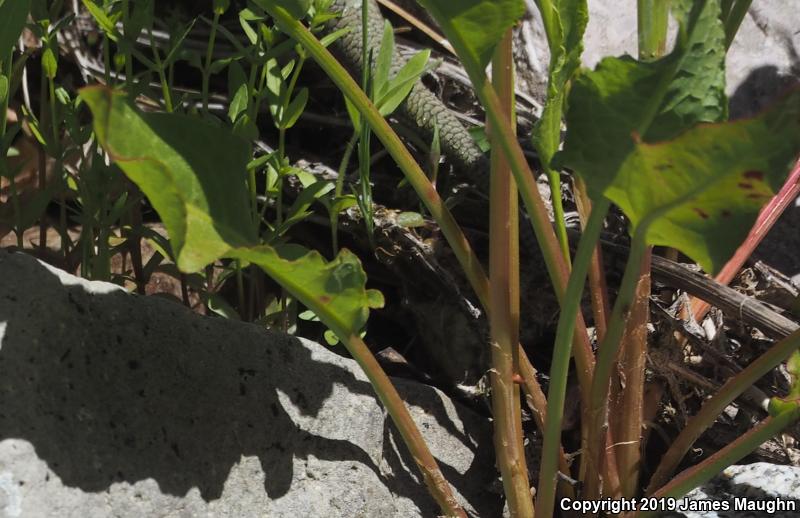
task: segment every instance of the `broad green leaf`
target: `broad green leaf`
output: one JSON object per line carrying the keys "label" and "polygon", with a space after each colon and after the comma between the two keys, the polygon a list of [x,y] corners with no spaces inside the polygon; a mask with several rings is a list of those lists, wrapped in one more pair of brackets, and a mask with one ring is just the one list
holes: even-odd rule
{"label": "broad green leaf", "polygon": [[94,114],[94,128],[99,142],[129,178],[141,188],[160,215],[169,232],[179,269],[188,272],[197,271],[225,254],[231,248],[255,243],[255,233],[248,210],[248,196],[246,186],[246,167],[249,157],[249,145],[226,130],[199,119],[178,114],[142,113],[135,109],[122,92],[98,86],[82,89],[80,96]]}
{"label": "broad green leaf", "polygon": [[724,95],[724,43],[719,19],[719,0],[706,0],[693,9],[684,8],[676,13],[682,23],[675,49],[666,57],[654,62],[638,62],[627,56],[620,58],[606,58],[599,63],[595,70],[581,73],[575,79],[569,95],[567,119],[568,130],[562,155],[556,157],[555,165],[567,165],[585,176],[591,175],[595,181],[586,180],[593,198],[601,195],[605,189],[603,181],[610,181],[634,145],[634,136],[641,136],[647,143],[670,139],[699,122],[716,122],[725,119],[727,102]]}
{"label": "broad green leaf", "polygon": [[379,292],[365,289],[366,276],[357,257],[347,250],[343,250],[333,261],[328,262],[316,251],[308,251],[299,246],[283,247],[279,250],[268,246],[233,249],[228,256],[248,261],[259,266],[270,276],[321,319],[329,327],[340,336],[346,337],[353,333],[357,333],[366,323],[370,308],[382,307],[383,299]]}
{"label": "broad green leaf", "polygon": [[719,0],[708,0],[704,2],[695,2],[688,0],[681,0],[674,5],[673,13],[681,23],[676,51],[683,56],[665,94],[658,114],[645,135],[647,142],[669,139],[697,122],[718,122],[726,119],[728,103],[725,92],[725,57],[726,53],[724,28],[720,18]]}
{"label": "broad green leaf", "polygon": [[547,97],[543,113],[534,130],[534,143],[545,167],[548,167],[560,144],[561,126],[566,84],[580,67],[580,59],[583,49],[583,36],[588,19],[588,9],[585,0],[564,0],[560,1],[537,2],[540,10],[549,9],[552,22],[547,33],[551,57],[549,67]]}
{"label": "broad green leaf", "polygon": [[521,0],[417,0],[421,5],[433,16],[462,60],[470,60],[467,69],[476,67],[485,68],[491,60],[494,49],[507,30],[522,17],[525,11],[525,3]]}
{"label": "broad green leaf", "polygon": [[26,21],[30,10],[30,0],[0,0],[0,61],[5,60],[16,42],[25,26]]}
{"label": "broad green leaf", "polygon": [[[725,123],[700,125],[669,141],[654,144],[636,143],[613,178],[600,181],[608,184],[603,193],[621,208],[631,221],[633,232],[644,232],[647,244],[672,246],[698,262],[708,272],[716,272],[730,257],[746,236],[761,208],[781,186],[791,165],[800,150],[800,90],[796,90],[758,118]],[[584,177],[586,181],[597,184],[596,175],[590,174]]]}
{"label": "broad green leaf", "polygon": [[650,125],[645,122],[648,116],[646,108],[661,85],[668,82],[672,74],[672,68],[665,65],[665,61],[643,63],[626,56],[621,58],[605,58],[599,63],[594,71],[581,73],[574,79],[568,101],[567,130],[563,151],[555,157],[554,167],[568,166],[583,176],[593,198],[601,196],[634,145],[634,135],[642,133]]}

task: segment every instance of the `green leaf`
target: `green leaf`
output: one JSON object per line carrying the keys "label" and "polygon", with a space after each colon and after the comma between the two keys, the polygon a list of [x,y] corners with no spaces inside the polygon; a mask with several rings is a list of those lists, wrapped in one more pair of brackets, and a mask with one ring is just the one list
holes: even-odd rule
{"label": "green leaf", "polygon": [[361,116],[359,111],[357,109],[347,97],[344,97],[347,112],[355,132],[360,133]]}
{"label": "green leaf", "polygon": [[419,213],[415,212],[403,212],[398,215],[397,220],[397,224],[404,227],[420,227],[425,226],[425,222],[423,217]]}
{"label": "green leaf", "polygon": [[249,101],[249,92],[248,85],[245,83],[239,86],[238,90],[236,90],[230,104],[228,114],[231,121],[235,122],[241,113],[247,110]]}
{"label": "green leaf", "polygon": [[494,49],[504,34],[525,13],[525,3],[521,0],[417,0],[436,20],[462,60],[470,60],[469,68],[475,65],[485,68],[491,60]]}
{"label": "green leaf", "polygon": [[717,122],[727,119],[728,104],[725,92],[725,30],[721,21],[719,0],[709,0],[703,2],[680,1],[672,11],[681,23],[675,53],[679,53],[681,57],[671,82],[664,95],[659,112],[645,136],[646,141],[666,140],[699,122]]}
{"label": "green leaf", "polygon": [[0,104],[4,103],[9,94],[9,83],[8,78],[4,75],[0,73]]}
{"label": "green leaf", "polygon": [[544,165],[548,167],[560,144],[561,126],[566,84],[580,67],[580,57],[583,50],[582,39],[588,19],[588,9],[585,0],[564,0],[560,2],[547,2],[545,7],[538,1],[540,10],[548,7],[552,8],[551,16],[554,23],[548,32],[548,39],[551,57],[549,67],[547,97],[542,116],[534,128],[534,143]]}
{"label": "green leaf", "polygon": [[391,114],[409,94],[411,90],[425,71],[430,55],[430,50],[426,49],[416,54],[398,71],[397,76],[390,81],[387,90],[383,95],[378,97],[376,104],[380,112],[384,117]]}
{"label": "green leaf", "polygon": [[322,334],[326,342],[329,346],[333,346],[337,345],[340,341],[336,335],[334,333],[329,330],[324,330],[326,331]]}
{"label": "green leaf", "polygon": [[0,52],[1,60],[6,59],[8,54],[15,44],[25,26],[30,9],[30,0],[0,0]]}
{"label": "green leaf", "polygon": [[308,251],[299,246],[283,247],[279,250],[266,246],[235,249],[228,254],[232,257],[248,261],[261,267],[270,276],[315,314],[338,335],[344,337],[357,332],[363,327],[367,320],[369,308],[382,307],[383,300],[379,292],[365,289],[366,276],[357,257],[347,250],[343,250],[333,261],[327,263],[317,251]]}
{"label": "green leaf", "polygon": [[391,68],[395,45],[394,40],[394,36],[392,27],[388,20],[384,24],[384,29],[380,47],[375,64],[375,70],[373,78],[373,85],[376,98],[380,98],[389,88],[389,75]]}
{"label": "green leaf", "polygon": [[48,79],[54,79],[57,74],[58,66],[57,55],[55,51],[48,45],[44,50],[42,57],[42,68],[45,75]]}
{"label": "green leaf", "polygon": [[142,113],[136,110],[122,92],[99,86],[83,88],[80,96],[94,114],[94,128],[99,142],[129,178],[141,188],[158,212],[169,232],[178,267],[185,272],[197,271],[225,254],[231,248],[255,243],[255,231],[249,216],[246,167],[249,157],[249,145],[226,130],[199,119],[178,114]]}
{"label": "green leaf", "polygon": [[[567,124],[568,130],[562,154],[556,156],[554,166],[567,165],[585,176],[589,174],[598,179],[610,180],[634,146],[634,136],[643,136],[645,141],[652,142],[669,139],[700,122],[716,122],[725,119],[727,102],[724,95],[724,45],[722,29],[718,17],[720,0],[709,0],[697,4],[698,8],[677,12],[682,23],[675,49],[666,57],[654,62],[638,62],[629,57],[607,58],[601,61],[595,70],[579,74],[574,80],[568,100]],[[593,199],[606,189],[602,181],[588,182]]]}
{"label": "green leaf", "polygon": [[309,93],[308,89],[304,87],[298,93],[292,101],[291,101],[282,115],[280,125],[284,129],[288,129],[294,126],[296,122],[305,109],[309,97]]}
{"label": "green leaf", "polygon": [[210,310],[220,316],[229,320],[240,321],[241,317],[237,311],[220,295],[216,293],[207,293],[205,297],[208,307]]}
{"label": "green leaf", "polygon": [[633,232],[644,232],[648,244],[670,246],[676,248],[700,264],[707,272],[715,273],[727,261],[746,236],[761,208],[781,186],[791,165],[800,150],[800,90],[796,90],[767,112],[753,119],[724,123],[699,125],[670,141],[654,144],[636,143],[612,178],[598,178],[594,173],[583,177],[596,190],[599,184],[606,184],[604,195],[619,206],[631,221]]}
{"label": "green leaf", "polygon": [[298,196],[289,210],[285,220],[273,233],[276,237],[284,234],[294,225],[305,219],[312,214],[310,208],[314,202],[335,188],[335,183],[328,181],[320,180],[305,188]]}
{"label": "green leaf", "polygon": [[274,4],[279,6],[286,10],[296,19],[301,19],[305,17],[308,12],[311,5],[311,0],[254,0],[255,4],[264,9],[267,10],[266,4]]}
{"label": "green leaf", "polygon": [[83,0],[84,5],[103,31],[109,39],[116,42],[119,38],[119,34],[116,29],[116,22],[119,18],[119,15],[113,17],[113,19],[107,15],[104,9],[91,0]]}

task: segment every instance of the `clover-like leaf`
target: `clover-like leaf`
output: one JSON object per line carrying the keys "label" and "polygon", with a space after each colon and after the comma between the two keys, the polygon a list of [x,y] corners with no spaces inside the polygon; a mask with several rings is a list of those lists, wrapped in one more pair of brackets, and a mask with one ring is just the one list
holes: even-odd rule
{"label": "clover-like leaf", "polygon": [[255,243],[255,228],[250,218],[246,179],[246,168],[249,158],[249,144],[225,129],[198,119],[178,114],[142,113],[133,106],[123,92],[100,86],[84,88],[80,95],[94,114],[94,128],[99,142],[128,177],[141,188],[160,215],[169,232],[179,268],[186,272],[197,271],[225,254],[229,249]]}

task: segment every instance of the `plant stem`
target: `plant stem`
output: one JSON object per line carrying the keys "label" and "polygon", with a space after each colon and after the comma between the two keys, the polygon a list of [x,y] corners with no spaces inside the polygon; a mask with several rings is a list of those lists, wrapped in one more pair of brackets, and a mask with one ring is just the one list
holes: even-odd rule
{"label": "plant stem", "polygon": [[[761,211],[756,222],[743,243],[715,277],[716,282],[726,285],[730,283],[753,252],[789,205],[800,196],[800,160],[798,160],[784,185],[779,192]],[[700,322],[710,307],[708,303],[698,298],[693,298],[691,302],[691,314],[696,321]]]}
{"label": "plant stem", "polygon": [[639,58],[644,61],[651,61],[660,57],[664,54],[666,47],[667,26],[670,0],[637,0],[638,40]]}
{"label": "plant stem", "polygon": [[635,296],[626,324],[619,353],[618,364],[611,383],[609,419],[614,440],[617,445],[614,452],[609,452],[608,456],[616,453],[622,496],[626,498],[635,498],[638,486],[641,457],[641,446],[644,417],[643,403],[647,345],[647,323],[649,319],[649,299],[651,288],[650,267],[652,248],[648,246],[642,259],[640,267],[641,274],[636,285]]}
{"label": "plant stem", "polygon": [[[523,444],[519,387],[512,379],[518,370],[519,279],[518,219],[517,194],[507,163],[502,154],[494,152],[491,156],[490,201],[490,302],[491,308],[490,323],[492,363],[491,376],[495,450],[510,514],[514,517],[532,518],[534,513]],[[498,45],[492,61],[492,77],[509,122],[513,125],[515,114],[513,58],[511,52],[511,31],[509,30]],[[489,139],[493,146],[497,146],[496,136],[489,125]],[[560,442],[555,448],[557,453]]]}
{"label": "plant stem", "polygon": [[354,149],[359,137],[359,133],[354,131],[346,146],[343,156],[338,169],[336,183],[334,193],[333,204],[330,215],[331,233],[333,256],[337,256],[339,252],[338,235],[338,226],[339,212],[335,206],[337,202],[341,197],[343,192],[345,176]]}
{"label": "plant stem", "polygon": [[211,63],[212,65],[213,52],[220,15],[219,11],[215,10],[214,16],[212,21],[210,34],[206,52],[205,61],[202,73],[202,103],[204,113],[208,113],[210,71]]}
{"label": "plant stem", "polygon": [[162,94],[164,98],[165,108],[168,113],[172,113],[174,109],[172,103],[170,87],[165,74],[165,70],[163,66],[155,39],[151,28],[149,31],[151,46],[162,90]]}
{"label": "plant stem", "polygon": [[[11,94],[11,78],[13,63],[13,55],[14,51],[13,48],[7,53],[7,59],[3,60],[0,60],[0,64],[2,67],[0,70],[0,74],[6,77],[9,86],[6,94],[0,107],[0,136],[4,136],[7,129],[7,116]],[[0,159],[5,159],[5,155],[0,157]]]}
{"label": "plant stem", "polygon": [[727,13],[723,13],[724,19],[726,49],[728,49],[732,43],[739,28],[753,0],[734,0]]}
{"label": "plant stem", "polygon": [[[488,281],[480,262],[453,217],[424,173],[388,123],[380,114],[363,91],[361,91],[348,73],[308,30],[283,9],[269,4],[267,9],[271,16],[281,23],[282,28],[296,41],[303,46],[343,93],[356,107],[398,165],[429,211],[431,215],[438,223],[445,237],[452,248],[482,306],[490,313]],[[532,369],[527,369],[523,372],[525,384],[532,394],[542,393],[534,376],[530,376]],[[585,327],[581,327],[582,333],[586,348],[589,348]],[[530,365],[522,350],[520,352],[521,363]],[[557,294],[561,295],[563,288],[556,283]],[[539,412],[544,413],[545,408],[536,408]],[[551,237],[556,240],[551,228]],[[530,398],[535,402],[539,398]]]}
{"label": "plant stem", "polygon": [[[48,95],[50,118],[52,145],[51,153],[54,159],[53,176],[59,182],[63,182],[63,175],[61,153],[60,132],[57,105],[57,101],[55,93],[55,82],[53,78],[48,78]],[[66,216],[66,202],[63,190],[66,186],[66,182],[59,193],[59,217],[60,251],[65,260],[69,249]]]}
{"label": "plant stem", "polygon": [[605,198],[596,204],[592,211],[580,241],[566,289],[557,328],[550,374],[550,382],[547,401],[547,417],[545,424],[539,482],[537,489],[537,518],[546,518],[554,515],[555,493],[558,469],[558,451],[560,443],[564,406],[575,320],[580,311],[581,297],[585,284],[587,271],[602,229],[604,220],[611,203]]}
{"label": "plant stem", "polygon": [[[651,496],[655,498],[679,498],[693,489],[707,482],[727,467],[737,462],[784,429],[800,419],[800,405],[796,404],[794,409],[781,412],[776,416],[768,417],[744,434],[702,462],[682,472]],[[625,518],[642,518],[654,514],[641,512],[631,515],[627,514]]]}
{"label": "plant stem", "polygon": [[[590,295],[596,338],[598,343],[602,341],[606,333],[608,316],[611,310],[610,306],[602,252],[599,241],[595,246],[588,274],[589,278]],[[572,178],[576,203],[584,231],[592,210],[592,204],[587,192],[586,186],[582,179],[576,175]]]}
{"label": "plant stem", "polygon": [[[616,301],[609,319],[607,334],[599,346],[592,384],[590,403],[588,410],[589,426],[588,437],[605,437],[608,429],[608,398],[610,381],[614,363],[621,344],[621,340],[625,327],[625,322],[631,307],[640,275],[642,259],[647,249],[645,238],[647,223],[642,222],[633,236],[630,253]],[[598,498],[601,493],[600,481],[596,475],[600,474],[604,464],[604,456],[614,456],[614,451],[606,451],[605,444],[599,441],[589,441],[584,452],[584,459],[587,463],[589,473],[587,482],[586,499]]]}
{"label": "plant stem", "polygon": [[792,354],[800,345],[800,329],[774,345],[742,371],[725,383],[714,396],[706,401],[698,413],[690,419],[663,457],[648,486],[648,494],[652,494],[667,482],[668,477],[672,474],[685,454],[700,435],[710,426],[731,402],[749,387]]}

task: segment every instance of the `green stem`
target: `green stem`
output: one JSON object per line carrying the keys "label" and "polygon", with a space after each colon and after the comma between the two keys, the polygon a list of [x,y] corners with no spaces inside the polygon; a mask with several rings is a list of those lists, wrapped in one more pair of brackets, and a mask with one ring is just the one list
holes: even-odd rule
{"label": "green stem", "polygon": [[171,97],[171,93],[169,85],[156,43],[155,42],[152,30],[149,31],[151,45],[156,66],[162,90],[166,111],[170,113],[174,110]]}
{"label": "green stem", "polygon": [[664,54],[666,47],[669,6],[670,0],[638,0],[637,9],[639,58],[645,61],[651,61],[660,57]]}
{"label": "green stem", "polygon": [[[800,418],[800,405],[796,404],[793,410],[786,410],[775,416],[768,417],[744,434],[699,464],[686,470],[675,477],[666,485],[653,494],[653,498],[680,498],[696,487],[703,485],[727,467],[739,461],[771,438],[775,436]],[[632,516],[639,518],[655,515],[654,513],[641,512]]]}
{"label": "green stem", "polygon": [[732,43],[739,28],[753,0],[735,0],[726,16],[724,20],[726,47],[727,50]]}
{"label": "green stem", "polygon": [[[627,316],[634,298],[640,274],[642,258],[647,249],[645,238],[647,226],[647,222],[642,222],[635,232],[632,240],[630,253],[616,301],[609,319],[606,336],[598,348],[598,354],[592,382],[590,403],[588,411],[589,423],[588,437],[605,437],[607,432],[607,420],[609,385],[615,359],[619,350]],[[600,441],[590,440],[584,453],[588,467],[587,498],[591,499],[600,497],[599,481],[596,475],[602,472],[604,454],[613,456],[613,452],[607,452],[605,444]]]}
{"label": "green stem", "polygon": [[424,173],[408,150],[367,96],[352,79],[349,74],[306,28],[281,7],[266,3],[266,8],[269,13],[293,39],[303,45],[311,56],[359,111],[397,164],[441,228],[464,270],[467,278],[484,306],[488,306],[488,281],[481,264],[455,220]]}
{"label": "green stem", "polygon": [[208,113],[209,90],[210,72],[210,68],[212,63],[213,53],[218,25],[220,17],[220,13],[215,11],[211,26],[211,30],[207,47],[204,66],[202,76],[202,94],[203,112]]}
{"label": "green stem", "polygon": [[[125,60],[125,79],[126,87],[129,88],[132,84],[133,79],[132,56],[127,50],[124,52]],[[129,0],[122,0],[123,25],[125,32],[124,36],[127,40],[128,36],[127,31],[129,22],[130,14]],[[125,48],[131,48],[129,47],[135,43],[129,40]]]}
{"label": "green stem", "polygon": [[701,434],[715,422],[717,418],[731,402],[759,379],[778,365],[800,347],[800,331],[796,331],[773,346],[741,372],[726,382],[713,397],[706,401],[698,413],[692,417],[664,455],[649,484],[648,493],[652,493],[665,484],[685,454]]}
{"label": "green stem", "polygon": [[[361,133],[358,144],[359,169],[360,201],[368,238],[371,246],[374,250],[374,231],[370,177],[370,146],[371,130],[362,114],[360,125]],[[368,43],[369,33],[369,1],[363,1],[361,6],[362,40],[362,68],[361,87],[363,91],[368,93],[370,98],[375,99],[371,87],[370,75],[372,68],[370,47]]]}
{"label": "green stem", "polygon": [[69,238],[67,230],[66,202],[64,194],[64,190],[67,182],[63,182],[62,153],[60,139],[60,133],[55,90],[55,82],[53,78],[48,78],[48,92],[51,130],[52,136],[52,152],[54,159],[53,177],[64,184],[59,193],[59,233],[61,237],[60,244],[60,251],[65,260],[69,249]]}
{"label": "green stem", "polygon": [[[555,288],[556,295],[560,303],[564,305],[564,292],[569,274],[569,268],[562,253],[542,199],[538,192],[534,176],[509,124],[502,118],[499,102],[495,91],[487,81],[482,70],[472,70],[472,66],[467,68],[471,81],[495,131],[500,133],[501,149],[508,159],[518,188],[539,244],[547,270]],[[591,348],[583,319],[579,317],[576,321],[576,344],[575,355],[578,378],[583,400],[588,401],[593,361]]]}
{"label": "green stem", "polygon": [[[514,517],[533,517],[533,507],[523,444],[519,387],[513,380],[514,374],[519,371],[518,345],[519,325],[519,267],[517,195],[507,162],[500,152],[491,154],[490,191],[490,302],[492,310],[489,316],[490,320],[492,364],[491,376],[495,447],[497,462],[501,474],[510,515]],[[511,52],[511,33],[509,29],[498,46],[492,60],[492,76],[495,87],[502,97],[502,104],[509,122],[515,119],[513,60]],[[489,137],[493,146],[497,145],[495,133],[489,129]]]}
{"label": "green stem", "polygon": [[605,197],[594,205],[579,244],[567,286],[557,328],[552,362],[550,372],[550,383],[547,400],[547,415],[545,425],[539,483],[537,487],[537,518],[546,518],[554,515],[555,492],[558,470],[558,458],[569,365],[571,356],[571,347],[575,326],[575,319],[579,312],[588,269],[603,227],[603,223],[611,203]]}
{"label": "green stem", "polygon": [[[6,60],[0,60],[2,67],[0,70],[0,74],[6,77],[9,89],[0,107],[0,136],[4,136],[7,129],[7,115],[11,93],[11,78],[13,63],[13,47],[9,52]],[[0,159],[6,158],[3,155]],[[1,150],[4,152],[7,150]]]}
{"label": "green stem", "polygon": [[[282,8],[267,3],[266,9],[294,41],[300,43],[334,83],[359,111],[397,164],[432,216],[437,222],[453,251],[482,306],[490,313],[488,281],[481,264],[455,220],[422,170],[397,135],[348,73],[305,27]],[[554,232],[548,223],[543,228],[544,236],[556,252],[552,254],[558,271],[554,279],[556,294],[561,300],[568,272],[563,257],[559,252]],[[576,331],[576,344],[585,365],[589,365],[586,372],[591,368],[591,349],[583,319],[578,317],[579,327]],[[514,157],[512,173],[524,167],[531,179],[533,178],[521,150],[517,144],[518,155]],[[539,388],[535,377],[530,376],[532,369],[528,369],[524,380],[527,386],[532,387],[531,393],[536,393]],[[542,201],[538,197],[543,221],[547,221],[547,214]],[[528,362],[524,351],[520,351],[521,363]],[[535,183],[526,186],[529,194],[535,189]],[[504,126],[502,119],[498,127],[501,132]]]}
{"label": "green stem", "polygon": [[[335,205],[342,195],[346,173],[352,154],[359,137],[359,132],[354,132],[347,144],[341,161],[338,170],[336,184],[334,193],[333,204]],[[335,206],[332,206],[330,215],[331,227],[331,234],[333,253],[334,258],[339,253],[338,236],[338,224],[339,214]]]}

